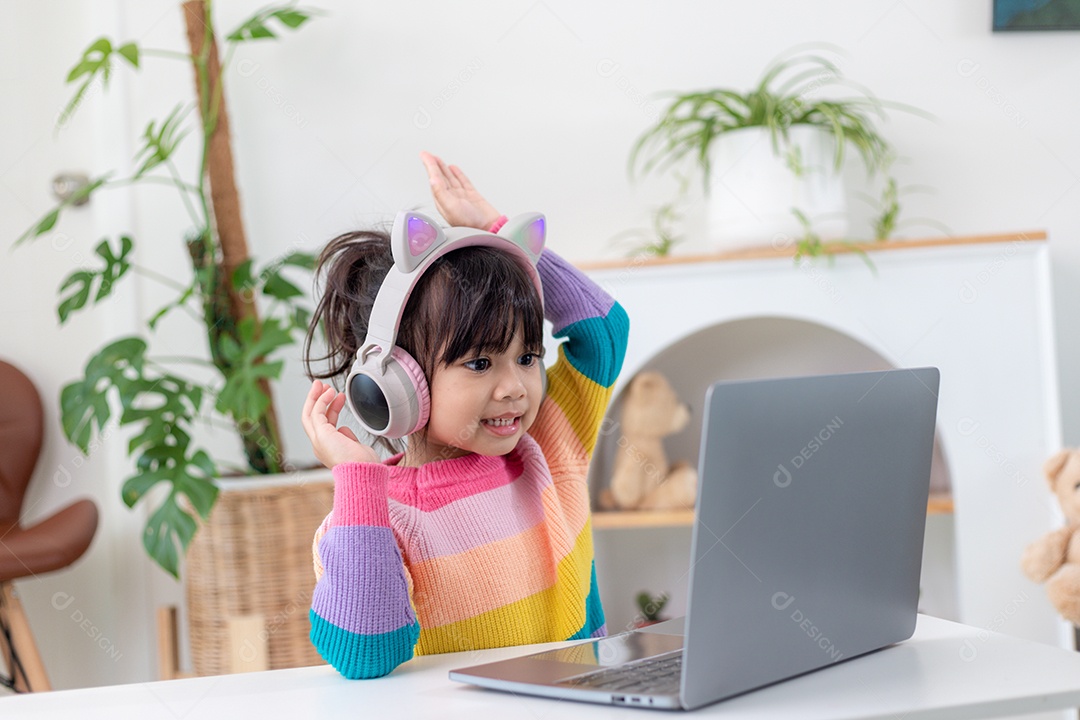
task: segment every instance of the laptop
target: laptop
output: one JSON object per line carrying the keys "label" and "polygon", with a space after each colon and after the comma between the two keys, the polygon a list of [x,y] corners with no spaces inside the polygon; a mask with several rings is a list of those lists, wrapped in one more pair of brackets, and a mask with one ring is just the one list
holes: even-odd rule
{"label": "laptop", "polygon": [[686,618],[558,649],[451,671],[450,679],[496,690],[573,700],[640,707],[690,710],[856,657],[908,639],[915,629],[939,381],[936,367],[712,384],[706,395],[699,460],[699,492],[693,532]]}

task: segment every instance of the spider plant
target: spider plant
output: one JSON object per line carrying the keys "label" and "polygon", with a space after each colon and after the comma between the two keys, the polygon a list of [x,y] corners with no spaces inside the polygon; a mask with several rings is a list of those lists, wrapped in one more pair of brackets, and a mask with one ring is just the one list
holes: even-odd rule
{"label": "spider plant", "polygon": [[[877,122],[885,119],[885,107],[919,112],[911,108],[878,99],[866,88],[845,78],[837,64],[817,53],[789,51],[772,60],[752,89],[746,92],[724,88],[695,91],[676,95],[658,121],[637,139],[630,154],[629,169],[631,176],[665,171],[688,158],[694,160],[702,173],[705,190],[709,190],[713,144],[726,133],[748,127],[763,127],[769,134],[774,153],[785,158],[793,169],[799,166],[799,157],[792,154],[789,135],[792,127],[802,125],[818,127],[835,138],[834,167],[838,170],[842,167],[848,146],[856,149],[870,175],[884,167],[890,154],[890,146],[876,128]],[[827,86],[842,86],[855,90],[856,96],[834,99],[814,99],[809,96]]]}
{"label": "spider plant", "polygon": [[949,236],[953,231],[946,225],[932,218],[918,217],[899,219],[902,208],[901,200],[904,196],[919,193],[929,194],[934,192],[933,188],[923,185],[911,185],[899,186],[895,178],[889,176],[881,192],[880,197],[876,199],[864,193],[855,194],[878,212],[872,222],[873,238],[877,240],[888,240],[898,231],[906,227],[917,226],[930,227]]}

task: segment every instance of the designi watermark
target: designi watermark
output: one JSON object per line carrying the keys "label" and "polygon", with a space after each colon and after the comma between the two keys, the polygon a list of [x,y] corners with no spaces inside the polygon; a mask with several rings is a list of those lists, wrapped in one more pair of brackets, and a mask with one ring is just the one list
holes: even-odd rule
{"label": "designi watermark", "polygon": [[[838,416],[834,416],[789,460],[791,465],[796,471],[804,466],[836,433],[844,424],[842,419]],[[793,474],[784,463],[780,463],[777,470],[774,474],[773,481],[778,487],[786,488],[793,482]]]}
{"label": "designi watermark", "polygon": [[[845,656],[816,624],[796,606],[792,611],[790,617],[808,637],[834,661],[838,661]],[[796,598],[792,595],[782,591],[778,591],[772,596],[771,603],[774,608],[779,611],[785,611],[794,605]]]}
{"label": "designi watermark", "polygon": [[[80,608],[74,607],[71,611],[69,617],[104,653],[107,657],[115,662],[119,660],[123,654],[110,639],[106,637],[103,633]],[[76,598],[72,595],[61,590],[52,595],[51,604],[56,611],[66,612],[74,603]]]}

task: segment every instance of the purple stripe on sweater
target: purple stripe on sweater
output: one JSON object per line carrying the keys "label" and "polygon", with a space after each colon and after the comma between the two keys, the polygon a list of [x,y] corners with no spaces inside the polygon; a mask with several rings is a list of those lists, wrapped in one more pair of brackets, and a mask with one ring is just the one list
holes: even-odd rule
{"label": "purple stripe on sweater", "polygon": [[594,638],[607,637],[607,632],[606,623],[599,628],[591,633],[590,637]]}
{"label": "purple stripe on sweater", "polygon": [[552,322],[556,333],[574,322],[593,317],[605,317],[614,303],[614,299],[576,268],[548,248],[542,255],[537,266],[544,288],[545,314]]}
{"label": "purple stripe on sweater", "polygon": [[326,571],[316,586],[313,595],[312,608],[320,617],[349,632],[368,635],[391,632],[416,620],[410,605],[402,560],[392,531],[385,527],[351,526],[332,526],[320,543],[319,552]]}

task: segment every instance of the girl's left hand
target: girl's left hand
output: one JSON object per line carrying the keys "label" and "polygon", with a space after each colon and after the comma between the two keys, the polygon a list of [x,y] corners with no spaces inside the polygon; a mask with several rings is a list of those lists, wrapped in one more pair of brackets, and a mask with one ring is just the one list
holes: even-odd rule
{"label": "girl's left hand", "polygon": [[476,228],[486,230],[500,217],[500,213],[493,208],[473,186],[461,169],[456,166],[448,166],[438,157],[426,152],[421,152],[420,157],[427,170],[436,206],[439,212],[451,226]]}
{"label": "girl's left hand", "polygon": [[337,428],[337,423],[346,400],[344,393],[339,393],[331,386],[315,379],[308,394],[302,413],[302,423],[305,431],[312,444],[316,458],[327,467],[332,468],[338,464],[358,462],[378,463],[379,459],[373,448],[361,443],[350,429],[346,427]]}

